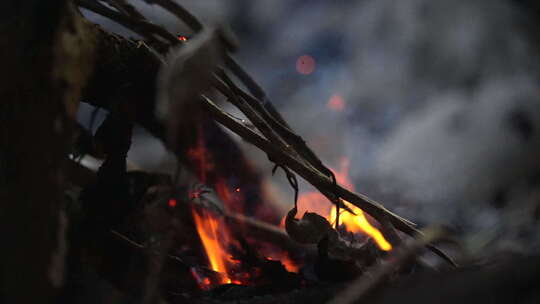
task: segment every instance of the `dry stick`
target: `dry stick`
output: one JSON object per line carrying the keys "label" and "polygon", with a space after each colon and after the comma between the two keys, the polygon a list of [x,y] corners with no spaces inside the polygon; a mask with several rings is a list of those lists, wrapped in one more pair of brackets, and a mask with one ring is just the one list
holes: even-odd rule
{"label": "dry stick", "polygon": [[[354,193],[338,185],[334,186],[331,180],[326,176],[301,162],[285,151],[276,147],[275,145],[240,122],[226,112],[222,111],[216,104],[206,97],[202,95],[201,99],[203,107],[207,109],[209,113],[215,120],[235,133],[245,140],[251,143],[275,159],[287,166],[313,185],[323,194],[330,192],[334,189],[338,195],[352,204],[364,210],[382,224],[388,219],[394,227],[412,236],[423,233],[414,227],[413,223],[389,211],[380,204],[364,195],[360,194]],[[443,252],[431,245],[427,245],[434,253],[453,265],[456,265],[454,261]]]}
{"label": "dry stick", "polygon": [[[267,124],[265,120],[261,118],[258,112],[253,109],[250,105],[246,103],[229,89],[229,87],[235,85],[223,72],[222,74],[224,83],[216,77],[214,79],[214,85],[226,96],[228,101],[230,102],[243,112],[246,116],[263,135],[269,140],[283,149],[296,156],[297,154],[286,143],[279,135],[275,133],[273,129]],[[299,188],[297,178],[287,167],[277,163],[274,159],[269,158],[270,161],[276,163],[273,174],[278,167],[282,168],[286,175],[288,181],[294,192],[294,205],[296,208],[298,198]]]}
{"label": "dry stick", "polygon": [[158,36],[172,44],[176,44],[179,43],[178,39],[173,35],[161,27],[153,24],[146,21],[133,18],[113,10],[97,2],[88,0],[76,0],[76,4],[81,7],[89,10],[95,13],[106,17],[116,22],[142,36],[145,37],[155,44],[162,50],[168,49],[169,45],[157,39],[154,35]]}
{"label": "dry stick", "polygon": [[369,276],[362,275],[353,281],[341,292],[326,304],[349,304],[360,301],[363,298],[371,291],[385,281],[387,278],[413,258],[428,244],[437,241],[446,236],[446,232],[440,228],[429,228],[416,239],[413,239],[407,242],[402,246],[396,249],[387,257],[386,261],[375,266],[368,270]]}
{"label": "dry stick", "polygon": [[[110,230],[111,235],[118,239],[118,240],[122,241],[139,250],[144,251],[149,251],[148,247],[138,243],[121,233],[113,229],[114,230]],[[177,256],[169,254],[166,254],[167,258],[168,258],[185,267],[191,267],[196,266],[195,264],[191,265],[185,261],[181,258]],[[157,251],[152,249],[151,253],[156,254],[161,254]]]}
{"label": "dry stick", "polygon": [[[223,73],[221,73],[226,84],[217,79],[214,80],[214,84],[223,95],[234,105],[243,112],[246,116],[261,132],[269,141],[283,149],[298,161],[309,167],[314,171],[318,170],[321,171],[320,166],[314,166],[312,162],[308,160],[304,161],[305,157],[303,153],[298,153],[295,146],[290,145],[278,134],[274,130],[258,111],[255,109],[264,110],[257,107],[258,103],[249,102],[243,98],[239,98],[228,88],[235,88],[240,89]],[[333,192],[325,191],[326,192],[321,191],[328,199],[337,205],[337,210],[343,208],[349,212],[355,214],[351,209],[340,201]],[[270,160],[285,170],[288,179],[292,186],[297,190],[293,184],[297,185],[296,178],[279,162],[271,158]],[[335,178],[332,178],[332,184],[336,184]],[[325,168],[320,161],[315,157],[324,169]],[[296,205],[296,193],[295,195],[295,207]],[[326,175],[324,171],[322,173]]]}
{"label": "dry stick", "polygon": [[155,4],[160,6],[168,11],[186,23],[193,31],[198,32],[203,28],[202,24],[197,19],[197,18],[184,8],[175,2],[170,0],[143,0],[149,4]]}
{"label": "dry stick", "polygon": [[226,96],[228,101],[230,102],[240,110],[267,139],[277,145],[282,149],[286,150],[288,153],[295,154],[293,150],[288,146],[281,137],[279,137],[260,115],[260,114],[251,107],[251,105],[243,102],[233,93],[228,90],[227,86],[232,86],[232,81],[224,76],[224,84],[220,79],[215,78],[213,84]]}
{"label": "dry stick", "polygon": [[[262,120],[279,135],[280,139],[286,143],[285,148],[292,151],[302,159],[307,161],[309,165],[313,167],[329,177],[330,177],[335,188],[337,185],[337,181],[333,172],[325,166],[312,150],[308,147],[305,141],[298,135],[294,133],[275,109],[271,107],[276,115],[272,116],[262,102],[252,97],[237,86],[228,77],[223,70],[220,74],[234,92],[240,95],[242,99],[246,101],[248,108],[251,107],[259,112]],[[336,216],[335,227],[338,231],[340,214],[342,208],[356,215],[348,206],[344,204],[340,198],[335,196],[334,193],[326,193],[325,195],[330,201],[336,205]],[[286,170],[284,166],[280,166],[286,171],[288,179],[290,175]],[[297,207],[296,196],[295,194],[295,208]],[[269,101],[265,105],[272,105]],[[389,228],[385,230],[390,230],[393,228]]]}
{"label": "dry stick", "polygon": [[134,18],[142,20],[146,20],[146,18],[134,7],[130,4],[128,3],[124,0],[102,0],[112,6],[119,11]]}
{"label": "dry stick", "polygon": [[[263,105],[273,118],[283,126],[290,128],[286,122],[279,113],[267,99],[264,90],[258,84],[233,58],[226,54],[225,64],[244,84],[254,96],[260,100],[259,104]],[[183,21],[195,32],[199,32],[203,27],[202,23],[193,15],[182,6],[171,0],[144,0],[150,4],[155,4],[160,6]]]}
{"label": "dry stick", "polygon": [[[234,93],[238,94],[247,104],[257,111],[264,121],[275,130],[278,135],[300,155],[306,160],[315,168],[331,178],[335,182],[335,176],[332,171],[328,169],[316,155],[307,145],[301,136],[294,133],[275,109],[274,110],[277,116],[271,114],[267,107],[264,106],[262,101],[258,100],[242,90],[230,80],[223,70],[219,74],[227,83]],[[272,105],[268,100],[264,105]]]}
{"label": "dry stick", "polygon": [[[259,113],[262,113],[274,128],[278,130],[287,143],[296,148],[304,158],[308,160],[315,168],[332,178],[335,185],[335,177],[332,171],[325,167],[315,154],[305,143],[301,137],[292,132],[280,114],[275,110],[270,102],[263,102],[255,99],[236,87],[240,91],[251,106],[258,106]],[[85,0],[77,0],[79,5],[118,22],[123,25],[150,39],[151,39],[155,33],[173,44],[179,43],[176,37],[161,27],[147,22],[143,20],[134,20],[128,16],[123,15],[107,8]],[[181,6],[169,0],[145,0],[149,3],[154,3],[161,6],[184,21],[189,26],[196,31],[202,29],[202,25],[197,19]],[[257,93],[261,98],[265,98],[264,91],[228,54],[226,57],[226,64],[235,74],[254,94]],[[337,198],[328,196],[330,200],[337,204],[338,208],[341,207]],[[131,9],[141,15],[136,9],[132,7]],[[160,49],[166,49],[164,45],[160,45]],[[347,208],[350,213],[351,210]]]}
{"label": "dry stick", "polygon": [[[332,183],[329,178],[303,163],[287,152],[278,148],[271,142],[236,120],[229,114],[223,111],[209,99],[202,95],[203,105],[215,119],[217,121],[257,147],[265,152],[271,157],[281,162],[289,167],[320,190],[323,194],[328,192],[328,188]],[[407,233],[416,233],[412,222],[402,218],[388,210],[378,203],[360,194],[353,193],[348,190],[338,186],[338,194],[352,204],[364,210],[374,217],[382,222],[383,215],[389,215],[391,222],[397,228]]]}
{"label": "dry stick", "polygon": [[[148,38],[152,38],[152,33],[158,34],[174,45],[178,43],[177,38],[161,27],[154,24],[135,22],[128,17],[109,10],[105,7],[96,7],[93,3],[86,0],[76,0],[79,5],[118,22],[126,27],[135,31],[139,34]],[[232,58],[226,54],[225,64],[246,86],[260,101],[259,103],[265,107],[274,119],[278,121],[283,126],[290,129],[286,122],[272,104],[266,100],[266,95],[264,91],[240,65]],[[144,0],[150,4],[155,4],[160,6],[186,23],[193,31],[198,32],[203,28],[202,23],[192,14],[180,5],[173,1],[169,0]],[[133,6],[132,8],[135,12],[142,16]]]}
{"label": "dry stick", "polygon": [[[325,166],[311,149],[310,149],[302,138],[294,133],[280,114],[267,99],[264,91],[252,77],[231,57],[227,54],[225,58],[225,64],[246,86],[258,99],[253,98],[239,88],[231,80],[227,81],[227,77],[225,73],[220,73],[225,81],[231,83],[233,90],[240,94],[248,103],[252,107],[254,107],[266,123],[274,127],[285,142],[290,145],[313,166],[317,169],[330,177],[335,185],[336,181],[334,173]],[[170,0],[144,0],[148,3],[158,4],[182,20],[196,32],[202,30],[202,23],[198,21],[196,17],[180,5]],[[337,205],[337,212],[343,206],[337,197],[328,198]],[[288,179],[292,176],[286,172]],[[351,213],[350,208],[345,208]]]}
{"label": "dry stick", "polygon": [[[198,19],[182,6],[171,0],[146,0],[144,1],[150,4],[155,4],[160,6],[179,18],[195,32],[199,32],[203,29],[203,25]],[[246,86],[255,96],[261,100],[265,100],[266,95],[261,87],[253,80],[249,74],[245,72],[241,66],[230,56],[226,54],[225,64]],[[282,123],[286,125],[285,121],[278,114],[277,117]],[[278,112],[272,108],[274,114]]]}
{"label": "dry stick", "polygon": [[[220,75],[227,83],[234,93],[239,94],[242,100],[259,113],[262,119],[269,127],[275,131],[286,144],[286,148],[293,151],[303,160],[305,160],[313,167],[329,177],[332,181],[335,187],[337,184],[336,178],[333,172],[325,166],[322,162],[308,146],[301,136],[294,133],[275,109],[272,108],[277,115],[271,115],[266,106],[263,106],[263,102],[254,98],[237,86],[228,77],[224,71],[221,71]],[[330,201],[336,205],[336,230],[339,225],[339,219],[340,209],[343,208],[349,212],[356,215],[351,209],[347,206],[333,193],[324,194]],[[272,105],[269,101],[264,104],[267,105]]]}

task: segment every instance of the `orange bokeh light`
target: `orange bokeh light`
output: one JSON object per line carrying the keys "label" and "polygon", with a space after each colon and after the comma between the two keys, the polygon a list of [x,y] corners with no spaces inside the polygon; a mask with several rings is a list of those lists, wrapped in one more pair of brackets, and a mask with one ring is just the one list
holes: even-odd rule
{"label": "orange bokeh light", "polygon": [[336,94],[332,96],[331,97],[328,102],[327,105],[328,108],[337,112],[341,112],[345,109],[346,103],[342,96],[337,94]]}
{"label": "orange bokeh light", "polygon": [[311,56],[307,55],[303,55],[299,57],[298,58],[296,62],[296,68],[297,72],[301,74],[306,75],[312,74],[315,70],[316,66],[316,62],[314,58]]}

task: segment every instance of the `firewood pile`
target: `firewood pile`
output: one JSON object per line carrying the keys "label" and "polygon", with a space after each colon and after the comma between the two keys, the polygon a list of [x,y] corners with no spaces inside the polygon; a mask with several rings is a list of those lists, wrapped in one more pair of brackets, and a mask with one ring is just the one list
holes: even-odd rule
{"label": "firewood pile", "polygon": [[[205,25],[174,0],[144,0],[149,4],[161,7],[191,28],[191,33],[170,33],[158,24],[159,20],[149,20],[126,0],[76,0],[73,5],[67,2],[57,8],[59,17],[56,44],[81,50],[65,55],[65,65],[83,62],[90,66],[82,73],[71,67],[57,73],[60,78],[79,73],[78,83],[53,86],[65,96],[66,142],[64,151],[57,152],[66,163],[63,170],[64,180],[58,189],[64,195],[58,218],[64,218],[65,246],[62,265],[42,273],[49,275],[56,269],[61,282],[54,286],[54,303],[356,303],[448,303],[456,301],[493,303],[539,299],[533,283],[540,274],[538,257],[505,259],[494,265],[469,264],[459,265],[455,260],[466,261],[460,252],[460,242],[452,231],[435,225],[422,229],[363,194],[355,192],[338,173],[325,165],[300,134],[296,133],[275,108],[261,87],[231,56],[240,46],[226,27]],[[136,124],[141,126],[162,142],[178,159],[174,174],[153,173],[131,168],[126,160]],[[273,172],[282,171],[291,188],[291,209],[283,219],[274,213],[265,196],[262,177],[232,137],[236,136],[259,149],[274,166]],[[315,195],[333,205],[330,214],[300,213],[304,199],[300,199],[298,176],[319,190]],[[108,113],[94,134],[73,121],[73,113],[79,104],[78,99]],[[116,35],[83,18],[79,7],[105,17],[140,35],[141,41]],[[21,293],[18,287],[7,288],[7,267],[1,282],[6,303],[14,303]],[[103,160],[97,170],[86,168],[81,160],[90,157]],[[232,106],[242,113],[244,117],[237,117],[226,110]]]}

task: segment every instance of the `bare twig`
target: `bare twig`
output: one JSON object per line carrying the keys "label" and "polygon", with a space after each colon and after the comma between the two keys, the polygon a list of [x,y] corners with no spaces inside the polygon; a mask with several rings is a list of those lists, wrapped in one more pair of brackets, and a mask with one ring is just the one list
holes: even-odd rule
{"label": "bare twig", "polygon": [[[265,108],[261,106],[260,102],[256,100],[248,94],[243,92],[222,70],[219,74],[222,78],[223,82],[218,79],[215,80],[215,87],[227,97],[229,101],[244,113],[247,117],[268,140],[281,149],[284,150],[299,161],[331,178],[333,184],[336,185],[336,180],[332,171],[325,167],[315,154],[298,135],[294,134],[288,127],[284,126],[267,113]],[[291,185],[298,192],[296,177],[284,166],[269,154],[269,159],[284,170]],[[333,191],[326,191],[325,196],[338,206],[338,210],[342,208],[354,214],[354,212],[339,200]],[[238,97],[235,93],[239,94]]]}
{"label": "bare twig", "polygon": [[168,44],[159,40],[156,36],[160,37],[173,45],[179,43],[178,39],[173,35],[161,27],[140,19],[135,19],[129,16],[113,10],[95,1],[87,0],[75,0],[78,5],[95,13],[106,17],[116,22],[142,36],[147,38],[161,50],[168,49]]}
{"label": "bare twig", "polygon": [[[262,150],[270,156],[286,165],[316,187],[323,193],[329,193],[328,188],[333,185],[330,179],[294,157],[286,151],[280,149],[267,139],[263,137],[237,120],[229,114],[223,111],[213,102],[208,98],[204,96],[202,98],[203,104],[213,117],[217,121],[257,147]],[[413,225],[410,221],[404,219],[389,211],[378,203],[362,195],[353,193],[337,185],[338,194],[352,204],[366,211],[377,219],[382,221],[383,215],[388,215],[393,224],[406,233],[415,233]]]}
{"label": "bare twig", "polygon": [[387,261],[381,263],[375,266],[370,270],[367,271],[368,277],[364,274],[353,281],[341,292],[334,298],[327,303],[330,304],[349,304],[357,302],[367,295],[371,291],[385,281],[388,277],[394,273],[409,261],[416,256],[418,252],[427,245],[440,239],[446,236],[446,232],[441,228],[431,228],[419,235],[417,239],[412,239],[407,242],[401,247],[397,248],[388,256]]}
{"label": "bare twig", "polygon": [[196,32],[198,32],[203,29],[202,23],[198,21],[196,17],[194,16],[188,11],[180,5],[173,1],[169,0],[143,0],[149,4],[155,4],[160,6],[168,11],[186,23],[190,28]]}
{"label": "bare twig", "polygon": [[[163,253],[161,253],[155,250],[151,250],[146,246],[136,242],[125,235],[115,230],[110,230],[111,235],[115,237],[117,239],[127,244],[128,244],[135,249],[143,251],[151,251],[151,253],[155,254],[159,254],[163,255]],[[191,265],[189,264],[181,258],[177,256],[169,254],[166,254],[167,258],[184,267],[192,267],[196,265]]]}
{"label": "bare twig", "polygon": [[[338,195],[352,204],[364,210],[382,224],[388,219],[396,228],[412,236],[422,233],[415,228],[413,223],[393,213],[380,204],[364,195],[355,193],[333,183],[330,179],[313,168],[300,161],[286,151],[278,148],[273,143],[240,122],[229,114],[223,111],[213,102],[209,98],[202,96],[201,100],[203,105],[214,119],[244,139],[257,147],[266,153],[272,158],[277,160],[285,165],[309,182],[325,195],[330,194],[334,188]],[[456,265],[451,258],[433,246],[428,246],[432,251],[453,265]]]}
{"label": "bare twig", "polygon": [[112,6],[119,11],[134,18],[142,20],[146,20],[146,18],[134,7],[130,4],[124,0],[103,0],[107,3]]}

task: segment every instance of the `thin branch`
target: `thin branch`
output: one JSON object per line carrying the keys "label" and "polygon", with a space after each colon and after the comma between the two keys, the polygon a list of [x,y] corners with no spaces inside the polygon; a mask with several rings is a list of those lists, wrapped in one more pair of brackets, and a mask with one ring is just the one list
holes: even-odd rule
{"label": "thin branch", "polygon": [[[231,81],[223,71],[218,75],[220,75],[225,83],[216,78],[214,85],[227,97],[230,102],[243,112],[246,116],[271,143],[286,151],[299,162],[311,167],[313,170],[317,170],[330,177],[335,187],[336,183],[334,174],[322,164],[322,163],[315,155],[305,144],[303,140],[271,117],[267,116],[267,121],[263,118],[265,111],[255,99],[244,99],[240,96],[235,95],[233,91],[245,93]],[[296,178],[281,162],[269,155],[269,159],[284,170],[291,185],[295,191],[295,205],[298,189]],[[284,140],[284,137],[277,133],[268,120],[273,121],[275,126],[276,124],[286,129],[286,139],[290,139],[292,134],[300,139],[304,145],[299,146],[293,142]],[[324,195],[330,200],[338,206],[338,209],[343,208],[351,213],[355,214],[351,209],[340,201],[333,191],[327,189]],[[312,156],[306,156],[305,150],[310,152]],[[232,92],[229,88],[232,88]]]}
{"label": "thin branch", "polygon": [[[266,94],[263,89],[233,58],[226,54],[225,61],[225,66],[233,72],[233,73],[248,89],[261,103],[276,120],[284,126],[288,127],[286,122],[279,113],[267,99]],[[155,4],[160,6],[183,21],[187,25],[196,33],[201,31],[203,27],[202,23],[193,15],[182,6],[171,0],[146,0],[144,1],[150,4]]]}
{"label": "thin branch", "polygon": [[173,35],[161,27],[143,20],[136,19],[113,10],[95,1],[87,0],[75,0],[76,4],[81,7],[89,10],[95,13],[106,17],[116,22],[142,36],[147,38],[161,50],[168,49],[169,45],[157,39],[156,35],[167,41],[173,45],[179,43],[178,39]]}
{"label": "thin branch", "polygon": [[155,4],[160,6],[186,23],[194,32],[200,32],[203,28],[202,23],[198,21],[198,19],[183,7],[175,2],[170,0],[143,0],[149,4]]}
{"label": "thin branch", "polygon": [[[139,243],[131,239],[125,235],[115,230],[110,230],[110,234],[116,238],[117,239],[127,244],[136,249],[143,251],[149,251],[154,254],[157,255],[163,255],[163,253],[161,253],[156,250],[151,250],[146,246]],[[187,268],[190,267],[194,267],[197,265],[193,264],[190,264],[185,261],[181,258],[177,256],[169,254],[166,254],[167,258],[177,263],[182,266]]]}
{"label": "thin branch", "polygon": [[[318,170],[331,178],[335,182],[335,176],[332,171],[328,169],[316,155],[307,145],[300,135],[295,134],[280,115],[271,114],[267,107],[263,106],[263,102],[253,97],[234,84],[230,79],[227,83],[234,93],[238,94],[247,104],[257,111],[269,126],[289,145],[310,164]],[[227,76],[223,71],[220,75],[226,80]],[[271,102],[266,102],[265,105],[271,105]]]}
{"label": "thin branch", "polygon": [[136,19],[145,20],[147,19],[134,7],[130,4],[124,0],[102,0],[112,6],[119,11]]}
{"label": "thin branch", "polygon": [[[361,194],[354,193],[338,185],[336,185],[326,176],[311,167],[300,161],[287,152],[277,147],[271,142],[249,128],[229,114],[223,111],[213,102],[209,98],[202,96],[201,100],[203,105],[214,119],[247,141],[259,148],[272,158],[277,160],[288,167],[314,186],[331,200],[333,199],[327,195],[335,190],[337,195],[365,211],[376,219],[380,223],[385,223],[387,218],[398,230],[413,236],[423,233],[415,228],[413,223],[393,213],[377,202]],[[428,246],[433,252],[453,265],[456,265],[454,261],[443,252],[432,246]]]}

